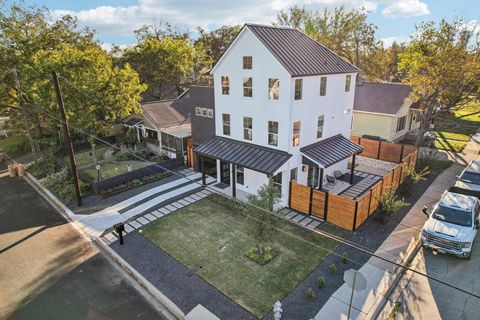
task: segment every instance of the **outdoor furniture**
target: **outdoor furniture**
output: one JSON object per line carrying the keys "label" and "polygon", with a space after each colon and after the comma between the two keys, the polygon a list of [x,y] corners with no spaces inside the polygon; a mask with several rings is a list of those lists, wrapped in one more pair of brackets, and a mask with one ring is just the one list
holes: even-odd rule
{"label": "outdoor furniture", "polygon": [[326,175],[326,179],[328,184],[332,184],[334,185],[336,184],[336,180],[338,180],[333,176]]}
{"label": "outdoor furniture", "polygon": [[338,179],[342,177],[343,175],[343,173],[339,170],[335,170],[334,173],[335,178]]}

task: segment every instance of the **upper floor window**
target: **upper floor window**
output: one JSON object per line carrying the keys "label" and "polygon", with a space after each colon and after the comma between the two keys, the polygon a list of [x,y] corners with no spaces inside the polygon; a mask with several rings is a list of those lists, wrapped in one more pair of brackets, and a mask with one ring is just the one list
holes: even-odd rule
{"label": "upper floor window", "polygon": [[322,137],[323,136],[324,120],[324,115],[322,115],[318,117],[317,124],[317,139]]}
{"label": "upper floor window", "polygon": [[396,132],[397,132],[401,131],[405,129],[406,120],[406,116],[403,116],[397,119],[397,123]]}
{"label": "upper floor window", "polygon": [[290,174],[290,180],[293,181],[297,181],[298,175],[298,167],[291,169]]}
{"label": "upper floor window", "polygon": [[248,140],[252,140],[253,133],[252,126],[252,118],[250,117],[244,117],[243,119],[244,135],[244,139]]}
{"label": "upper floor window", "polygon": [[272,182],[274,187],[276,187],[281,193],[282,183],[282,172],[281,172],[274,176],[273,177]]}
{"label": "upper floor window", "polygon": [[349,92],[350,91],[351,83],[351,75],[346,75],[345,90],[345,92]]}
{"label": "upper floor window", "polygon": [[195,109],[196,113],[195,111],[196,116],[206,117],[213,118],[213,109],[206,108],[200,107],[196,107]]}
{"label": "upper floor window", "polygon": [[292,146],[295,147],[299,145],[300,133],[301,126],[301,122],[299,121],[295,122],[294,121],[293,128],[293,137]]}
{"label": "upper floor window", "polygon": [[229,77],[227,76],[221,76],[221,80],[222,94],[227,95],[229,94],[230,85],[229,84]]}
{"label": "upper floor window", "polygon": [[246,97],[252,97],[252,84],[253,82],[251,77],[244,77],[243,80],[243,96]]}
{"label": "upper floor window", "polygon": [[294,99],[296,100],[300,100],[302,99],[303,87],[303,79],[296,79],[295,82],[295,88]]}
{"label": "upper floor window", "polygon": [[230,134],[230,114],[227,114],[223,113],[222,116],[223,130],[223,134],[229,136]]}
{"label": "upper floor window", "polygon": [[320,96],[324,96],[326,95],[327,81],[327,77],[321,77],[320,80]]}
{"label": "upper floor window", "polygon": [[274,121],[268,121],[268,143],[269,145],[278,146],[278,122]]}
{"label": "upper floor window", "polygon": [[279,98],[279,79],[275,79],[269,78],[268,87],[268,99],[271,100],[278,100]]}
{"label": "upper floor window", "polygon": [[246,70],[251,70],[252,68],[252,56],[243,56],[243,69]]}

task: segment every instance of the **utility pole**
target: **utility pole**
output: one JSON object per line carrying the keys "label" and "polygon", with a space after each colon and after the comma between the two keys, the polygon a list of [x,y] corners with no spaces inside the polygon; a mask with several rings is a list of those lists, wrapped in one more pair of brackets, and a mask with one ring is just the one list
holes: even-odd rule
{"label": "utility pole", "polygon": [[22,95],[18,75],[16,68],[13,68],[13,72],[15,80],[18,97],[18,100],[22,114],[27,133],[28,138],[32,153],[33,153],[35,160],[37,157],[37,152],[32,136],[25,109],[25,106]]}
{"label": "utility pole", "polygon": [[57,101],[62,119],[66,140],[67,148],[69,152],[69,156],[70,160],[72,174],[74,181],[75,192],[78,206],[82,206],[82,202],[79,184],[78,174],[77,172],[72,141],[70,132],[65,112],[63,100],[58,79],[56,72],[52,70],[52,76],[55,88],[56,93]]}

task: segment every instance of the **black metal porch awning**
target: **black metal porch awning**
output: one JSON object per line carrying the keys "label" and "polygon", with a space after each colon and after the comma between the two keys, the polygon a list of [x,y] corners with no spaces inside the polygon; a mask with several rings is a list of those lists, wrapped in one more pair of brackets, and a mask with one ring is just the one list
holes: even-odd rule
{"label": "black metal porch awning", "polygon": [[143,119],[135,116],[132,116],[123,121],[123,124],[127,126],[134,126],[139,124],[143,122]]}
{"label": "black metal porch awning", "polygon": [[215,136],[196,148],[195,151],[199,156],[204,156],[217,159],[260,172],[271,175],[275,174],[278,169],[287,161],[290,159],[291,155],[287,152],[264,147],[221,137]]}
{"label": "black metal porch awning", "polygon": [[301,148],[300,150],[303,156],[309,160],[322,167],[325,168],[329,167],[349,157],[357,154],[363,152],[363,147],[346,138],[340,134],[339,134]]}

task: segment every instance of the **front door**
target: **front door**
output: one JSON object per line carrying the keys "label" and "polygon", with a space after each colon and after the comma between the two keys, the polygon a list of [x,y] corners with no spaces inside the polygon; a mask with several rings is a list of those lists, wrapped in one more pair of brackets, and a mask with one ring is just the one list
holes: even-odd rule
{"label": "front door", "polygon": [[230,164],[227,162],[220,161],[220,172],[221,176],[220,178],[221,182],[226,183],[224,184],[230,185]]}

